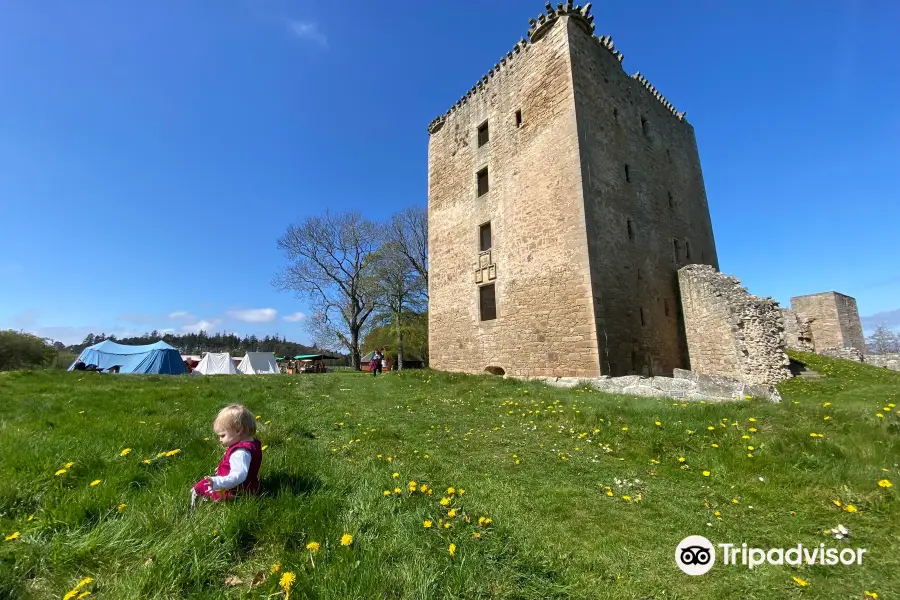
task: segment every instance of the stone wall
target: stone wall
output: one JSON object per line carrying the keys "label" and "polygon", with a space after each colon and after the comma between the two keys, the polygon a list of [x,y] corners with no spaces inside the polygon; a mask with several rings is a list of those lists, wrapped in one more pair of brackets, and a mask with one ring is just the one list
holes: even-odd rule
{"label": "stone wall", "polygon": [[791,298],[791,306],[800,319],[806,319],[810,321],[816,353],[825,348],[841,348],[854,347],[864,356],[867,352],[856,300],[849,296],[832,291],[823,293],[800,296]]}
{"label": "stone wall", "polygon": [[[693,128],[642,75],[628,76],[621,67],[622,57],[608,37],[596,38],[589,8],[566,3],[533,20],[528,40],[522,40],[447,112],[429,124],[429,342],[432,368],[480,373],[486,369],[518,376],[595,376],[602,374],[669,373],[688,364],[687,347],[681,326],[676,269],[687,262],[718,263]],[[497,316],[493,321],[480,319],[479,288],[487,285],[495,288]],[[479,227],[489,222],[493,238],[490,252],[479,252]],[[489,191],[478,194],[475,175],[487,167]],[[478,132],[486,123],[489,140],[480,145]]]}
{"label": "stone wall", "polygon": [[790,377],[789,360],[785,352],[784,324],[776,302],[768,298],[760,298],[749,294],[736,278],[722,274],[708,265],[688,265],[678,271],[685,330],[692,371],[700,374],[730,377],[748,384],[773,385]]}
{"label": "stone wall", "polygon": [[870,365],[882,367],[897,371],[900,371],[900,353],[889,353],[887,354],[867,354],[865,358],[865,362]]}
{"label": "stone wall", "polygon": [[580,28],[570,26],[570,42],[583,188],[592,284],[598,335],[601,341],[602,373],[614,376],[632,374],[671,374],[675,368],[686,368],[689,362],[687,348],[682,331],[676,269],[687,264],[707,264],[719,268],[698,150],[693,127],[640,74],[633,76],[623,70],[621,55],[600,44]]}
{"label": "stone wall", "polygon": [[784,308],[780,308],[784,327],[786,344],[787,348],[807,352],[814,352],[815,349],[811,325],[810,321],[806,318],[802,319],[792,310]]}
{"label": "stone wall", "polygon": [[[430,128],[428,175],[429,243],[429,339],[431,367],[439,370],[481,372],[488,367],[500,367],[506,374],[598,376],[600,367],[588,257],[567,20],[559,20],[538,42],[517,44],[509,57],[446,115],[436,120]],[[479,286],[495,284],[497,318],[486,322],[480,319]],[[490,222],[493,240],[490,252],[479,253],[479,226]],[[489,192],[477,195],[476,173],[486,166],[488,170]],[[477,129],[487,122],[489,141],[479,148]]]}

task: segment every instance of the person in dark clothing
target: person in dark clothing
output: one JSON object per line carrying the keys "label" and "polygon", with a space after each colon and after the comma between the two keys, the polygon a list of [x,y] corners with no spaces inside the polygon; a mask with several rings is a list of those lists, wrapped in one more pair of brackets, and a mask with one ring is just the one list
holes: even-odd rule
{"label": "person in dark clothing", "polygon": [[373,376],[377,376],[378,374],[382,372],[382,356],[379,350],[375,350],[371,358],[370,363],[370,367],[373,373]]}

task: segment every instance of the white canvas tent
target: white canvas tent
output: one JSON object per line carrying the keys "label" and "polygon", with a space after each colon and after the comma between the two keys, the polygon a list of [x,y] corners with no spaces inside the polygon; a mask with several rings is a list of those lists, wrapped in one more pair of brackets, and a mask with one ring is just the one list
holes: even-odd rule
{"label": "white canvas tent", "polygon": [[274,355],[272,352],[247,352],[237,367],[237,370],[242,374],[252,375],[257,374],[279,374],[280,370]]}
{"label": "white canvas tent", "polygon": [[193,374],[204,375],[227,374],[239,374],[229,353],[217,353],[207,352],[197,366],[192,372]]}

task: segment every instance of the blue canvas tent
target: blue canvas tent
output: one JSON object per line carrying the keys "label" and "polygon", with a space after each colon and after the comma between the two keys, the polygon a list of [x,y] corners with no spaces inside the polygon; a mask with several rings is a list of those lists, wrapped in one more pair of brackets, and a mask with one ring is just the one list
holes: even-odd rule
{"label": "blue canvas tent", "polygon": [[[150,345],[132,346],[120,344],[107,340],[84,349],[78,358],[87,365],[94,364],[103,370],[120,364],[120,373],[151,374],[186,374],[186,369],[179,353],[174,347],[162,341]],[[74,361],[68,370],[73,371]]]}

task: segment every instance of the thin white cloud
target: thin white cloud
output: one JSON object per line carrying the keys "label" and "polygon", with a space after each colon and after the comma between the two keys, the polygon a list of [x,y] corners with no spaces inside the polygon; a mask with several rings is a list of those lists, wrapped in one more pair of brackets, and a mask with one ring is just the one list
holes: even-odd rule
{"label": "thin white cloud", "polygon": [[259,309],[254,309],[234,310],[228,311],[228,316],[239,321],[250,323],[268,323],[274,321],[277,316],[277,310],[272,308],[263,308]]}
{"label": "thin white cloud", "polygon": [[327,38],[324,33],[320,31],[317,23],[309,21],[297,20],[291,20],[288,24],[290,31],[297,37],[314,43],[323,47],[327,47],[328,43]]}
{"label": "thin white cloud", "polygon": [[287,322],[298,322],[305,318],[305,314],[301,312],[297,312],[290,315],[284,316],[283,320]]}
{"label": "thin white cloud", "polygon": [[169,319],[184,319],[193,320],[196,318],[186,311],[175,311],[168,315]]}
{"label": "thin white cloud", "polygon": [[213,328],[222,322],[220,319],[213,319],[212,321],[204,320],[200,320],[194,323],[187,324],[182,327],[182,331],[186,333],[197,333],[202,330],[211,333]]}

